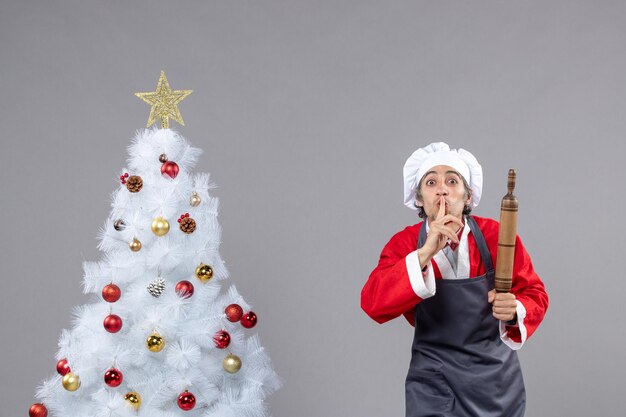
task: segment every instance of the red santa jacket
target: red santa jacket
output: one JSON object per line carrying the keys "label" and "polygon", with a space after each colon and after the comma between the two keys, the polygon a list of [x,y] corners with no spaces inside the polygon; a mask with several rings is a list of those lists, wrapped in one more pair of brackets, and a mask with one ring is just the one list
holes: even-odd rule
{"label": "red santa jacket", "polygon": [[[414,291],[410,282],[405,258],[410,254],[416,257],[417,242],[420,229],[425,223],[421,223],[408,227],[393,236],[383,249],[377,266],[372,272],[361,293],[361,307],[371,318],[380,323],[386,322],[403,314],[410,324],[414,325],[414,307],[423,300]],[[548,306],[548,297],[543,283],[534,270],[531,260],[518,235],[516,243],[511,291],[522,304],[526,311],[523,324],[527,332],[526,340],[532,335],[542,321]],[[472,216],[483,233],[495,267],[497,260],[497,247],[499,223],[491,219]],[[476,277],[485,273],[485,268],[472,233],[470,232],[468,238],[468,244],[470,267],[470,277]],[[519,329],[515,327],[507,327],[507,335],[513,341],[520,342],[521,338]],[[441,279],[441,275],[435,263],[431,259],[431,264],[436,279]]]}

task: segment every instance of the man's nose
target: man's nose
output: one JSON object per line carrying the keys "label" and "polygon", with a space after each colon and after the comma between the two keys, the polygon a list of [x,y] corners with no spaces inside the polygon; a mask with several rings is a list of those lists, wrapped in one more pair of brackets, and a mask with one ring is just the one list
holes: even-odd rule
{"label": "man's nose", "polygon": [[444,185],[440,185],[438,188],[437,193],[437,195],[442,195],[447,196],[448,194],[447,186],[446,188]]}

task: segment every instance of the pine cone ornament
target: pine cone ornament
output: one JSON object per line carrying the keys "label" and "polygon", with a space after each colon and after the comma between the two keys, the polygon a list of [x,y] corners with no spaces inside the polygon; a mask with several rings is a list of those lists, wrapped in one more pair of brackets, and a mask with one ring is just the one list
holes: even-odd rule
{"label": "pine cone ornament", "polygon": [[185,213],[183,216],[182,214],[179,220],[178,219],[180,230],[187,234],[190,234],[194,232],[196,228],[196,223],[194,219],[190,217],[189,218],[189,213]]}
{"label": "pine cone ornament", "polygon": [[132,193],[135,193],[140,191],[143,185],[143,181],[141,177],[139,176],[133,175],[128,178],[126,182],[127,189]]}
{"label": "pine cone ornament", "polygon": [[165,280],[160,277],[158,277],[149,284],[147,288],[150,294],[154,297],[158,297],[162,294],[165,289]]}

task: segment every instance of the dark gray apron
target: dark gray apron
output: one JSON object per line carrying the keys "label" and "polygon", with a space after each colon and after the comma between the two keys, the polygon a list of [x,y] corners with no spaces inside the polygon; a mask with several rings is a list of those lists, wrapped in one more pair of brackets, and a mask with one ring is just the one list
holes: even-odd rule
{"label": "dark gray apron", "polygon": [[[474,219],[468,216],[467,221],[475,239],[486,271],[484,275],[475,278],[453,279],[441,279],[436,282],[436,294],[416,305],[415,314],[415,335],[412,350],[412,357],[406,381],[406,417],[462,416],[485,417],[520,417],[524,415],[525,405],[525,392],[523,379],[516,353],[502,342],[499,335],[498,322],[492,315],[492,309],[487,300],[487,292],[494,288],[494,270],[492,260],[484,238]],[[418,248],[426,241],[426,228],[424,224],[419,233]]]}

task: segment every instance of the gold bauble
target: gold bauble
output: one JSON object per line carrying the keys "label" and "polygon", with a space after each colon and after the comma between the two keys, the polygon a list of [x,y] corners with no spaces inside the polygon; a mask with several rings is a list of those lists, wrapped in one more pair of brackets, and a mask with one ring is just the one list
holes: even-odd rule
{"label": "gold bauble", "polygon": [[237,356],[232,354],[229,354],[224,358],[223,363],[223,367],[227,372],[232,374],[237,372],[241,369],[242,363],[241,359]]}
{"label": "gold bauble", "polygon": [[148,349],[152,352],[160,352],[165,346],[165,342],[162,336],[160,336],[157,332],[153,332],[147,339],[146,341],[146,345]]}
{"label": "gold bauble", "polygon": [[141,397],[138,392],[132,391],[125,394],[124,398],[130,405],[133,409],[137,410],[140,408],[141,404]]}
{"label": "gold bauble", "polygon": [[190,205],[194,207],[196,207],[201,203],[201,199],[197,192],[193,192],[193,193],[190,199]]}
{"label": "gold bauble", "polygon": [[62,379],[62,384],[65,389],[72,392],[77,390],[80,386],[81,385],[79,376],[70,372],[66,374],[65,374]]}
{"label": "gold bauble", "polygon": [[213,274],[213,272],[212,268],[208,265],[202,264],[202,263],[196,268],[195,273],[196,277],[202,281],[203,282],[205,282],[212,278]]}
{"label": "gold bauble", "polygon": [[129,244],[130,250],[134,252],[138,252],[141,249],[142,245],[140,241],[136,238],[134,238],[132,242]]}
{"label": "gold bauble", "polygon": [[170,229],[170,226],[168,221],[162,217],[156,217],[153,221],[151,225],[152,232],[156,235],[158,236],[162,236],[168,233]]}

